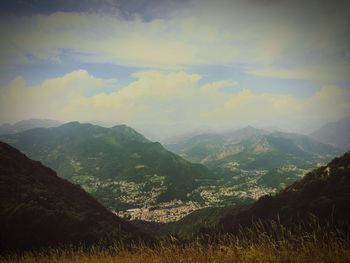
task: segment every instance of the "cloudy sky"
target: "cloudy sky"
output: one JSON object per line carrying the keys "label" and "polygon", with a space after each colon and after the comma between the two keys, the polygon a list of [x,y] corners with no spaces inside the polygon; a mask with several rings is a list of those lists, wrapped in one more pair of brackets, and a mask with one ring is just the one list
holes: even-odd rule
{"label": "cloudy sky", "polygon": [[2,0],[0,6],[0,123],[17,121],[30,118],[48,118],[63,121],[79,120],[83,122],[98,121],[106,123],[125,123],[151,135],[163,137],[193,130],[209,129],[213,130],[228,129],[247,125],[264,126],[276,126],[293,131],[307,133],[327,122],[350,115],[350,18],[346,1],[232,0],[205,1],[201,0],[83,0],[79,1],[67,0],[56,1],[36,0]]}

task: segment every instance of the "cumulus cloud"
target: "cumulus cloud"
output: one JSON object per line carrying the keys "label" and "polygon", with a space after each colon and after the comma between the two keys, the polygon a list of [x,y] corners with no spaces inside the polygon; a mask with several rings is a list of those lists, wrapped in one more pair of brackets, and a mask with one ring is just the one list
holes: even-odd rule
{"label": "cumulus cloud", "polygon": [[87,71],[83,70],[77,70],[58,78],[54,78],[43,81],[40,85],[32,86],[28,85],[23,77],[19,76],[4,87],[0,88],[0,119],[3,121],[10,121],[34,117],[41,118],[47,116],[53,117],[61,119],[60,112],[72,101],[78,98],[92,96],[93,94],[100,93],[102,88],[116,84],[117,80],[113,79],[99,79],[89,75]]}
{"label": "cumulus cloud", "polygon": [[[290,95],[278,95],[270,93],[259,93],[247,88],[242,88],[233,80],[224,80],[208,83],[200,84],[201,76],[197,74],[190,74],[183,71],[166,72],[162,71],[141,71],[133,74],[134,80],[122,87],[117,88],[108,94],[98,90],[103,86],[111,84],[111,80],[98,79],[90,75],[84,69],[70,73],[60,78],[49,79],[36,86],[29,86],[21,76],[17,78],[1,89],[0,96],[1,120],[10,121],[32,117],[87,121],[95,120],[124,123],[155,133],[161,130],[163,134],[170,134],[193,129],[200,126],[204,126],[212,128],[227,128],[241,126],[250,124],[257,125],[303,126],[307,123],[309,128],[315,127],[324,122],[347,115],[350,110],[350,91],[336,86],[324,86],[309,97],[298,97]],[[231,93],[222,91],[220,87],[232,86],[236,85]]]}
{"label": "cumulus cloud", "polygon": [[221,81],[211,82],[213,83],[208,83],[202,86],[201,89],[204,91],[216,91],[222,88],[229,87],[237,86],[239,83],[237,81],[229,80],[219,80]]}

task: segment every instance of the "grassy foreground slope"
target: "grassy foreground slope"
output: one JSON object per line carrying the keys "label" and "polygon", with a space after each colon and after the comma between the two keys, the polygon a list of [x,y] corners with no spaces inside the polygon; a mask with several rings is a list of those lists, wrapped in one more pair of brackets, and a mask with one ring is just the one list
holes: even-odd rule
{"label": "grassy foreground slope", "polygon": [[202,263],[214,262],[227,263],[237,262],[242,263],[271,262],[305,263],[348,263],[350,260],[349,240],[341,239],[334,236],[321,236],[299,233],[300,235],[292,237],[291,236],[283,238],[277,241],[261,233],[256,233],[255,237],[259,234],[258,239],[247,236],[238,238],[227,236],[218,243],[202,244],[198,242],[194,242],[186,244],[163,243],[153,248],[142,246],[137,246],[132,249],[121,249],[117,248],[108,250],[90,249],[92,250],[58,250],[44,251],[41,253],[29,253],[21,255],[16,255],[6,258],[0,259],[0,263],[8,263],[12,262],[25,263],[39,263],[43,262],[62,263],[74,262],[77,263],[91,263],[96,262],[109,263],[113,262],[134,263],[171,263],[180,262],[193,263],[197,262]]}

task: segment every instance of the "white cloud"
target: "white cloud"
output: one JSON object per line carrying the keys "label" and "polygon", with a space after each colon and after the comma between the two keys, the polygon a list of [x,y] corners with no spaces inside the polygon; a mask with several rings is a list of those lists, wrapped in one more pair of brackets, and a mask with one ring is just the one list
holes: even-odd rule
{"label": "white cloud", "polygon": [[259,76],[265,77],[269,77],[287,79],[292,79],[307,80],[324,83],[330,83],[345,82],[350,83],[350,63],[340,63],[336,64],[324,64],[304,67],[292,68],[265,68],[249,70],[247,73]]}
{"label": "white cloud", "polygon": [[87,71],[83,70],[77,70],[58,78],[54,78],[43,81],[40,85],[32,86],[27,84],[23,77],[19,76],[4,87],[0,89],[0,118],[4,121],[10,121],[35,117],[41,118],[47,116],[53,117],[61,119],[60,113],[63,108],[72,101],[81,97],[87,97],[101,92],[101,88],[112,85],[116,83],[116,79],[99,79],[89,75]]}
{"label": "white cloud", "polygon": [[[169,134],[194,129],[203,125],[212,128],[226,128],[251,124],[256,125],[279,125],[283,127],[300,126],[300,130],[310,129],[322,123],[345,116],[350,112],[350,91],[336,86],[324,86],[311,96],[305,98],[288,95],[279,95],[268,93],[259,93],[246,88],[235,87],[235,93],[221,92],[220,87],[238,84],[232,80],[222,80],[210,83],[199,84],[201,76],[197,74],[189,74],[183,71],[168,72],[156,71],[141,71],[133,74],[134,80],[108,94],[98,90],[105,85],[110,85],[112,80],[98,79],[90,75],[86,71],[78,70],[59,78],[49,79],[36,86],[28,86],[22,77],[18,77],[0,91],[0,120],[5,121],[13,121],[32,117],[87,121],[95,120],[111,122],[121,122],[156,133]],[[90,96],[92,90],[95,95]]]}
{"label": "white cloud", "polygon": [[239,83],[237,81],[229,80],[219,80],[221,81],[211,82],[213,83],[208,83],[202,86],[201,89],[204,91],[216,91],[222,88],[226,87],[230,87],[237,86]]}

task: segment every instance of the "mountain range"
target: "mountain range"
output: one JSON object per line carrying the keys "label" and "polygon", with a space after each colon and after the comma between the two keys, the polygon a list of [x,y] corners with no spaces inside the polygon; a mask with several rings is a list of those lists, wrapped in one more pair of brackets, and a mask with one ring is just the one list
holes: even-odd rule
{"label": "mountain range", "polygon": [[63,124],[59,122],[54,120],[46,119],[27,119],[29,120],[24,120],[11,124],[7,123],[0,125],[0,134],[10,134],[19,132],[35,128],[45,128],[56,127]]}
{"label": "mountain range", "polygon": [[219,134],[201,134],[167,146],[171,150],[190,161],[204,164],[209,167],[222,166],[232,164],[246,169],[250,169],[251,167],[267,169],[275,168],[289,164],[296,165],[320,161],[326,158],[339,154],[339,149],[316,141],[307,136],[298,134],[279,132],[271,132],[249,126],[229,133]]}
{"label": "mountain range", "polygon": [[144,234],[131,224],[121,219],[106,209],[80,187],[58,177],[54,171],[44,166],[40,162],[31,160],[19,151],[5,143],[0,142],[0,253],[5,251],[22,250],[72,244],[96,244],[100,243],[111,244],[115,242],[122,242],[126,243],[151,240],[149,236]]}
{"label": "mountain range", "polygon": [[[348,206],[350,199],[350,152],[345,153],[342,157],[336,158],[326,165],[316,168],[300,179],[273,195],[264,195],[251,204],[204,208],[193,212],[178,221],[164,224],[143,222],[141,221],[129,223],[116,216],[101,205],[80,187],[58,177],[54,171],[44,166],[38,161],[32,161],[18,150],[5,143],[0,143],[0,223],[2,227],[0,233],[0,250],[19,250],[80,243],[88,244],[121,242],[152,241],[151,233],[155,236],[174,235],[178,236],[182,239],[191,239],[200,236],[212,236],[225,233],[237,234],[244,229],[256,226],[266,226],[266,230],[277,230],[269,228],[274,221],[290,230],[302,227],[307,230],[314,231],[315,223],[333,230],[349,233],[350,217]],[[112,136],[116,142],[121,143],[116,137],[121,135],[122,141],[134,140],[147,144],[152,143],[130,128],[125,126],[118,126],[111,129],[104,130],[89,124],[70,123],[57,128],[40,129],[42,139],[47,131],[52,131],[62,141],[68,135],[64,131],[81,127],[74,138],[67,139],[71,144],[80,137],[91,133],[110,142]],[[16,139],[28,147],[39,142],[13,135],[7,135],[16,143]],[[38,132],[34,129],[23,133]],[[57,135],[57,130],[62,132]],[[114,130],[119,130],[116,135]],[[50,134],[49,138],[54,139]]]}
{"label": "mountain range", "polygon": [[214,179],[213,174],[204,166],[200,164],[193,164],[168,151],[159,143],[150,141],[128,126],[120,125],[110,128],[104,128],[96,125],[74,122],[51,128],[37,128],[14,134],[0,136],[0,140],[7,142],[27,154],[30,158],[41,161],[46,165],[56,171],[60,176],[80,185],[111,210],[120,210],[171,201],[175,199],[185,201],[190,200],[189,194],[203,183]]}
{"label": "mountain range", "polygon": [[248,126],[231,132],[223,133],[200,134],[167,146],[168,149],[178,154],[189,161],[202,164],[206,166],[214,173],[223,178],[228,178],[227,186],[234,187],[235,190],[242,190],[246,191],[258,187],[257,192],[271,193],[283,188],[294,181],[303,176],[306,172],[315,167],[326,163],[339,154],[343,153],[342,150],[333,146],[319,142],[305,135],[281,132],[272,132]]}
{"label": "mountain range", "polygon": [[327,162],[342,151],[335,147],[321,143],[303,135],[279,132],[273,132],[249,127],[221,134],[202,134],[180,140],[175,144],[167,146],[171,151],[165,149],[160,143],[150,141],[133,129],[125,125],[117,125],[111,128],[106,128],[86,123],[72,122],[57,127],[47,128],[36,128],[13,134],[0,135],[0,139],[21,150],[31,158],[39,161],[56,171],[59,175],[73,183],[78,184],[106,207],[122,217],[134,220],[139,219],[149,221],[165,222],[178,220],[194,210],[205,207],[233,205],[251,203],[262,195],[275,193],[304,176],[308,171]]}

